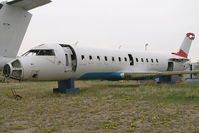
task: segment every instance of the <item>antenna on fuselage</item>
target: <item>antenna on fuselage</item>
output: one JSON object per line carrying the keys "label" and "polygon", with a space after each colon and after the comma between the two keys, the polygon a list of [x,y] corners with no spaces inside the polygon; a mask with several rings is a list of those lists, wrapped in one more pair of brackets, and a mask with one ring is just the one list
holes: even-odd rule
{"label": "antenna on fuselage", "polygon": [[145,50],[146,52],[149,45],[147,42],[145,45]]}
{"label": "antenna on fuselage", "polygon": [[119,45],[118,49],[121,49],[122,47],[122,45]]}
{"label": "antenna on fuselage", "polygon": [[76,44],[73,45],[77,46],[79,42],[78,41],[74,43]]}

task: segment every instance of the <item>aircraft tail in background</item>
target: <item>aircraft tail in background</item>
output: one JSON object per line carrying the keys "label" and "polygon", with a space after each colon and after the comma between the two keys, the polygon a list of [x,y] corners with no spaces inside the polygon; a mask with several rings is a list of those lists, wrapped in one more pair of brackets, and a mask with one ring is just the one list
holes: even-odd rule
{"label": "aircraft tail in background", "polygon": [[13,1],[9,1],[1,2],[0,5],[0,69],[9,61],[14,58],[15,58],[18,52],[24,37],[29,24],[32,16],[32,14],[27,11],[32,9],[46,4],[52,2],[49,0],[11,0]]}
{"label": "aircraft tail in background", "polygon": [[185,38],[182,44],[181,45],[181,46],[178,52],[176,53],[172,53],[172,54],[186,58],[188,58],[189,51],[193,40],[195,39],[195,34],[191,33],[187,33]]}

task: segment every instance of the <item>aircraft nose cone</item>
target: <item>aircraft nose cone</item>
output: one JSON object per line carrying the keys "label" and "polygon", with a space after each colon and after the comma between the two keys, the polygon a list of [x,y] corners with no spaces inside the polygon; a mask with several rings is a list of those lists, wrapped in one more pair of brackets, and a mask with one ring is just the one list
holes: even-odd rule
{"label": "aircraft nose cone", "polygon": [[10,78],[18,80],[21,80],[22,76],[22,67],[20,62],[17,58],[17,60],[12,61],[4,66],[3,73],[3,74],[6,78]]}
{"label": "aircraft nose cone", "polygon": [[11,67],[7,64],[6,64],[3,69],[3,74],[6,78],[10,77],[11,71]]}

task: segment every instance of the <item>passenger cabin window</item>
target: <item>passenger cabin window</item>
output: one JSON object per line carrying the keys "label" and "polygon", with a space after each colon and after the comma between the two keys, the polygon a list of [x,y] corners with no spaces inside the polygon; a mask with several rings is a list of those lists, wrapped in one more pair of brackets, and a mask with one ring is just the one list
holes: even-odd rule
{"label": "passenger cabin window", "polygon": [[160,60],[156,59],[156,62],[159,63],[159,61]]}
{"label": "passenger cabin window", "polygon": [[89,56],[89,60],[92,60],[92,56]]}
{"label": "passenger cabin window", "polygon": [[47,50],[41,49],[43,50],[31,50],[22,55],[23,56],[55,56],[54,50],[45,49]]}
{"label": "passenger cabin window", "polygon": [[144,60],[145,59],[141,58],[141,61],[144,62]]}
{"label": "passenger cabin window", "polygon": [[153,63],[153,59],[151,59],[152,64]]}
{"label": "passenger cabin window", "polygon": [[0,11],[2,9],[3,5],[1,3],[0,6]]}
{"label": "passenger cabin window", "polygon": [[112,57],[112,61],[115,61],[115,59],[116,58]]}
{"label": "passenger cabin window", "polygon": [[125,56],[124,60],[127,61],[127,58]]}
{"label": "passenger cabin window", "polygon": [[147,64],[149,61],[147,57],[146,60]]}
{"label": "passenger cabin window", "polygon": [[138,58],[136,58],[136,62],[140,61],[138,59]]}
{"label": "passenger cabin window", "polygon": [[133,66],[134,65],[134,61],[132,55],[130,54],[128,54],[130,62],[130,65]]}
{"label": "passenger cabin window", "polygon": [[86,59],[85,58],[84,55],[81,56],[82,60]]}
{"label": "passenger cabin window", "polygon": [[100,62],[100,56],[97,56],[97,58]]}
{"label": "passenger cabin window", "polygon": [[119,62],[121,62],[121,57],[118,57]]}
{"label": "passenger cabin window", "polygon": [[69,63],[68,54],[65,54],[66,62],[66,66],[69,66]]}
{"label": "passenger cabin window", "polygon": [[107,57],[105,55],[104,59],[105,57],[105,61],[108,61]]}

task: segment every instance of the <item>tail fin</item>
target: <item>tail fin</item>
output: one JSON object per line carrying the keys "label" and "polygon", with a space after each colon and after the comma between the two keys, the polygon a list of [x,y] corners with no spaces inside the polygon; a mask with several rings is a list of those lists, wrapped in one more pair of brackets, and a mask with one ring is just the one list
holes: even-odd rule
{"label": "tail fin", "polygon": [[192,41],[195,39],[195,34],[191,33],[187,33],[185,38],[179,50],[180,51],[176,53],[172,53],[172,54],[186,58],[188,58],[189,51],[191,46]]}
{"label": "tail fin", "polygon": [[0,22],[1,20],[0,27],[0,56],[11,58],[15,58],[17,54],[23,39],[30,21],[32,16],[32,15],[25,10],[20,8],[11,6],[5,3],[4,3],[1,9],[0,10]]}
{"label": "tail fin", "polygon": [[52,2],[49,0],[11,0],[13,1],[5,2],[7,1],[0,3],[0,70],[5,64],[6,63],[13,58],[15,58],[18,52],[21,45],[22,41],[24,37],[29,24],[32,16],[28,11],[39,6],[41,6],[50,2]]}

